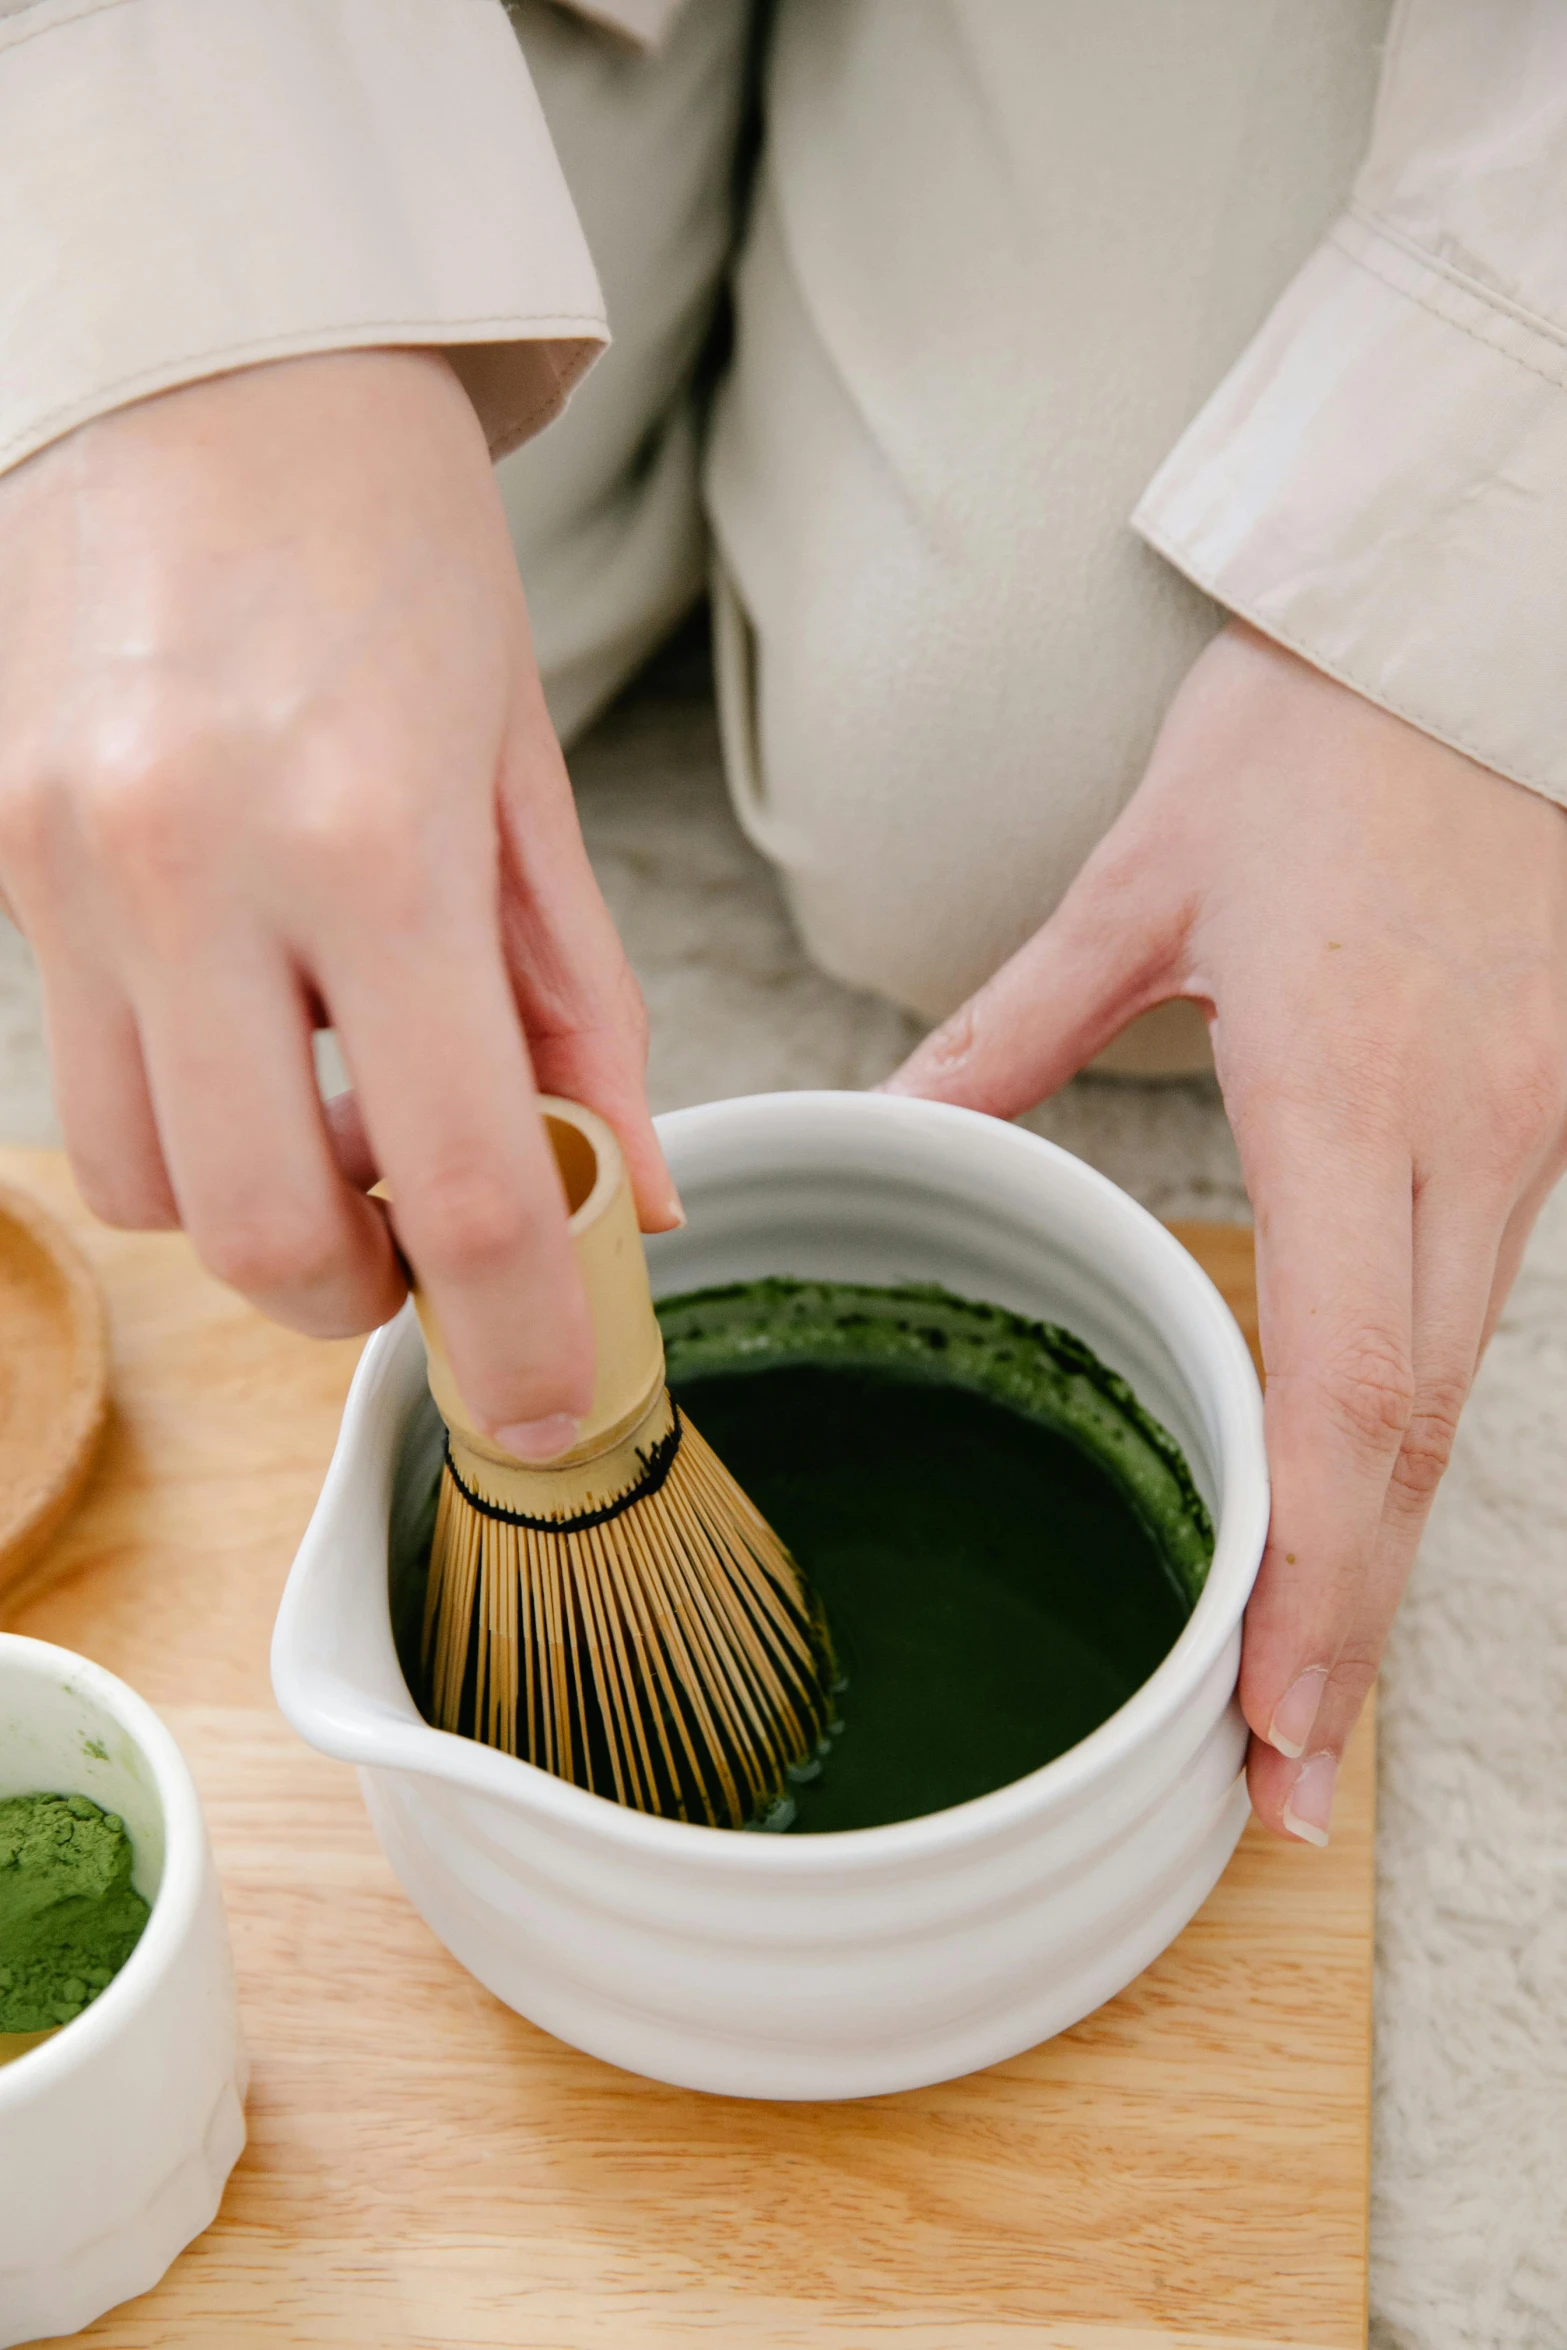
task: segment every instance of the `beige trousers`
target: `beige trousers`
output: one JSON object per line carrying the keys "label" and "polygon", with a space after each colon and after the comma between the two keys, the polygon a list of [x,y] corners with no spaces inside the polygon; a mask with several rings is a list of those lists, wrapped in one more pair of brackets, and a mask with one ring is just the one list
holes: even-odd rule
{"label": "beige trousers", "polygon": [[[740,822],[778,869],[809,950],[827,971],[933,1018],[952,1008],[1045,918],[1136,784],[1168,698],[1221,615],[1131,533],[1126,519],[1148,479],[1342,204],[1367,135],[1387,0],[780,0],[761,61],[762,150],[737,251],[731,224],[750,20],[744,0],[689,0],[664,51],[645,59],[544,4],[517,9],[518,30],[603,279],[615,342],[559,422],[500,468],[556,723],[578,733],[713,575],[724,761]],[[691,378],[727,275],[734,295],[734,344],[709,406]]]}

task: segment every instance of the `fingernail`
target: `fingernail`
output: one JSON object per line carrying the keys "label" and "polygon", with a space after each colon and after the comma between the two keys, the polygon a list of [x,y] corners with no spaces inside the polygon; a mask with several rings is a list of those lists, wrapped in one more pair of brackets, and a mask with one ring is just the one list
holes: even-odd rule
{"label": "fingernail", "polygon": [[1321,1848],[1328,1843],[1338,1761],[1334,1755],[1324,1752],[1312,1756],[1301,1766],[1283,1812],[1283,1824],[1294,1836]]}
{"label": "fingernail", "polygon": [[1318,1712],[1327,1676],[1326,1667],[1309,1668],[1298,1676],[1276,1707],[1267,1732],[1267,1742],[1288,1759],[1299,1759],[1304,1753]]}
{"label": "fingernail", "polygon": [[547,1462],[568,1451],[578,1437],[579,1421],[569,1414],[556,1414],[531,1422],[514,1424],[494,1431],[495,1441],[516,1459],[531,1462]]}
{"label": "fingernail", "polygon": [[668,1192],[665,1205],[665,1213],[669,1220],[667,1229],[683,1229],[688,1225],[689,1220],[678,1193],[672,1184]]}

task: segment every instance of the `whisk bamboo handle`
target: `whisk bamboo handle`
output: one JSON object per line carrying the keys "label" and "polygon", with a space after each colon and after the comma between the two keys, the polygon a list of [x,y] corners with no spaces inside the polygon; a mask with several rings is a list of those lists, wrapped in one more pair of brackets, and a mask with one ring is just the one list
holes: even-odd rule
{"label": "whisk bamboo handle", "polygon": [[818,1752],[832,1725],[830,1641],[790,1552],[671,1400],[632,1200],[619,1149],[604,1122],[575,1104],[549,1098],[542,1104],[563,1184],[598,1348],[595,1398],[577,1444],[551,1463],[521,1464],[473,1427],[425,1300],[417,1300],[429,1352],[430,1383],[449,1434],[432,1535],[421,1652],[429,1719],[619,1802],[672,1817],[740,1828],[787,1800],[788,1775]]}
{"label": "whisk bamboo handle", "polygon": [[630,1463],[667,1430],[670,1415],[664,1391],[664,1349],[650,1293],[637,1216],[620,1148],[610,1128],[596,1113],[563,1098],[544,1096],[540,1103],[566,1195],[572,1245],[589,1304],[597,1352],[593,1401],[570,1451],[542,1467],[517,1462],[477,1428],[456,1386],[442,1336],[428,1302],[416,1288],[414,1298],[429,1357],[429,1386],[458,1453],[493,1472],[524,1481],[527,1491],[516,1507],[549,1490],[551,1509],[580,1506],[559,1483],[562,1473],[594,1465],[594,1476],[580,1481],[586,1497],[619,1467],[603,1456],[624,1450]]}

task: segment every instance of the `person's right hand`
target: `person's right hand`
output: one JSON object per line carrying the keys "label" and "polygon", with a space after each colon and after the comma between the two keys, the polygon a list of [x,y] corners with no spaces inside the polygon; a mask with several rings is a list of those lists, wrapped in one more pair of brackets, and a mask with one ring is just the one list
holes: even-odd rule
{"label": "person's right hand", "polygon": [[[316,1335],[359,1333],[390,1316],[405,1291],[397,1250],[367,1184],[386,1177],[399,1242],[436,1308],[469,1409],[510,1449],[542,1458],[564,1449],[592,1393],[592,1340],[534,1084],[596,1107],[624,1141],[644,1226],[668,1227],[681,1213],[646,1110],[642,1002],[590,870],[532,656],[525,608],[478,418],[446,362],[419,352],[363,352],[292,360],[238,372],[151,399],[83,427],[0,480],[0,887],[41,964],[61,1123],[84,1197],[111,1224],[186,1227],[208,1266],[277,1318]],[[324,1113],[313,1076],[312,1028],[334,1023],[357,1097]]]}

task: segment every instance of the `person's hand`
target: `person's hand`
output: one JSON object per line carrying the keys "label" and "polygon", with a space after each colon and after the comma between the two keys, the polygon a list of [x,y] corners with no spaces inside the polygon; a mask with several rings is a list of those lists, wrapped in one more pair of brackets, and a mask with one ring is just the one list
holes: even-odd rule
{"label": "person's hand", "polygon": [[1255,1212],[1273,1511],[1269,1542],[1247,1618],[1241,1679],[1254,1807],[1269,1825],[1325,1842],[1336,1764],[1377,1664],[1476,1367],[1543,1199],[1567,1160],[1567,812],[1430,739],[1237,624],[1214,640],[1175,699],[1141,786],[1049,923],[889,1081],[893,1089],[1012,1115],[1056,1089],[1141,1010],[1178,995],[1209,1006],[1216,1063]]}
{"label": "person's hand", "polygon": [[[186,1227],[207,1264],[273,1316],[316,1334],[355,1334],[386,1319],[404,1294],[403,1267],[369,1182],[386,1177],[397,1240],[431,1295],[469,1408],[517,1452],[559,1452],[592,1394],[592,1338],[534,1086],[584,1100],[624,1141],[644,1225],[663,1228],[680,1216],[645,1106],[643,1004],[593,879],[532,657],[524,604],[478,418],[446,362],[423,352],[362,352],[260,366],[149,400],[82,428],[0,481],[0,889],[38,954],[65,1139],[87,1203],[112,1224]],[[335,1023],[357,1096],[322,1112],[313,1071],[312,1028]]]}

